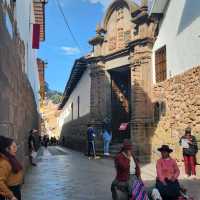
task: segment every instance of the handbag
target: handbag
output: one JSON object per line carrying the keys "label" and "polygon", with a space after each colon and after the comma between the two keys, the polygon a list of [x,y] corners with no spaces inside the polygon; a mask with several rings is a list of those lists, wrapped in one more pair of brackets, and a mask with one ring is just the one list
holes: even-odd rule
{"label": "handbag", "polygon": [[134,181],[132,189],[132,196],[131,200],[149,200],[147,193],[145,190],[145,188],[143,182],[141,180],[137,180],[135,181]]}

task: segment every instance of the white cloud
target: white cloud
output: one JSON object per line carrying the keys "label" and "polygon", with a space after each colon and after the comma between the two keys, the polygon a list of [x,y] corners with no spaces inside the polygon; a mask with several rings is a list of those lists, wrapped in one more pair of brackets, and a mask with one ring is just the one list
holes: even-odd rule
{"label": "white cloud", "polygon": [[[91,3],[100,3],[104,8],[105,10],[111,3],[112,2],[114,1],[112,0],[83,0],[85,1],[89,1]],[[134,2],[138,4],[139,6],[141,2],[141,1],[142,0],[131,0]]]}
{"label": "white cloud", "polygon": [[61,47],[61,49],[65,55],[76,55],[80,53],[80,52],[79,48],[74,47],[70,47],[65,46]]}
{"label": "white cloud", "polygon": [[94,3],[99,3],[105,8],[107,8],[112,1],[113,0],[88,0],[89,2]]}
{"label": "white cloud", "polygon": [[[89,2],[93,4],[97,4],[97,3],[101,4],[104,9],[106,9],[111,3],[112,2],[114,1],[112,0],[80,0],[84,2]],[[59,0],[62,7],[66,6],[66,4],[71,0]],[[131,0],[138,4],[140,4],[141,0]],[[79,0],[75,0],[75,2],[81,1]]]}

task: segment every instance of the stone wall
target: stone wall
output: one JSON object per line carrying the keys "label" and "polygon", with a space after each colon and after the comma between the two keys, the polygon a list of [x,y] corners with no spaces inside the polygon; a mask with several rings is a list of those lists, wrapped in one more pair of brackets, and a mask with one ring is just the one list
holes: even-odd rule
{"label": "stone wall", "polygon": [[151,137],[153,133],[152,119],[152,115],[151,86],[151,50],[153,43],[147,42],[145,46],[140,45],[136,46],[134,51],[131,57],[132,62],[131,73],[131,98],[132,96],[131,103],[132,107],[131,116],[131,139],[133,143],[135,155],[139,157],[140,162],[150,162],[151,148],[152,148],[151,143]]}
{"label": "stone wall", "polygon": [[61,143],[64,136],[65,138],[65,143],[64,145],[73,149],[81,151],[86,151],[87,147],[87,124],[90,120],[90,114],[86,115],[70,122],[65,123],[62,128],[60,138]]}
{"label": "stone wall", "polygon": [[174,155],[180,160],[182,156],[181,149],[178,143],[180,138],[184,133],[184,129],[189,126],[191,127],[194,135],[200,140],[200,86],[200,65],[184,73],[158,84],[154,86],[153,91],[153,102],[165,105],[166,108],[160,108],[162,113],[153,136],[152,139],[154,158],[157,157],[155,152],[158,146],[165,143],[170,145],[175,150]]}
{"label": "stone wall", "polygon": [[[17,143],[19,148],[18,155],[21,160],[25,163],[28,157],[28,147],[27,143],[28,133],[33,127],[37,128],[39,123],[37,108],[34,97],[32,89],[25,73],[24,72],[25,46],[18,36],[16,29],[16,23],[12,21],[15,32],[12,39],[9,34],[5,25],[4,15],[5,13],[5,8],[3,8],[3,4],[0,4],[0,90],[1,88],[0,97],[0,135],[3,135],[11,137],[15,139]],[[12,10],[8,8],[8,13],[12,15]]]}

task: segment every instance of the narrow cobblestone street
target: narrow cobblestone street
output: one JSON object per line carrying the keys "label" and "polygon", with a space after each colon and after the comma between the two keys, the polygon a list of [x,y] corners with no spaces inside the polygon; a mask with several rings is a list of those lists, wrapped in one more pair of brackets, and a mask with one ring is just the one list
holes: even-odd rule
{"label": "narrow cobblestone street", "polygon": [[50,199],[59,200],[111,200],[110,187],[114,174],[113,162],[110,160],[106,160],[102,159],[98,160],[88,160],[83,154],[69,150],[65,150],[58,147],[49,147],[48,150],[43,150],[39,153],[38,162],[38,166],[30,169],[26,178],[24,187],[23,192],[24,193],[23,200],[46,200]]}
{"label": "narrow cobblestone street", "polygon": [[[111,200],[110,185],[115,174],[114,166],[113,165],[113,161],[108,159],[92,160],[88,160],[84,155],[78,152],[72,151],[68,149],[64,149],[60,147],[49,147],[48,150],[43,149],[39,152],[38,161],[38,167],[30,168],[27,175],[25,180],[25,184],[23,190],[23,200],[46,200],[50,199],[59,200]],[[186,180],[183,179],[179,182],[189,189],[190,193],[195,197],[195,200],[200,200],[200,189],[199,191],[200,184],[200,180]],[[150,165],[143,166],[142,169],[143,180],[145,180],[146,185],[152,186],[154,184],[155,170],[155,164],[148,164]]]}

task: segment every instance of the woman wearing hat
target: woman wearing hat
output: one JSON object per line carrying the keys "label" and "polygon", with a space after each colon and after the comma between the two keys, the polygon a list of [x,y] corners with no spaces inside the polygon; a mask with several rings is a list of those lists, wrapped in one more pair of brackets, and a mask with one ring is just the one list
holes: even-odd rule
{"label": "woman wearing hat", "polygon": [[163,199],[164,200],[177,200],[180,195],[180,186],[178,180],[178,178],[180,173],[179,169],[175,160],[170,157],[170,153],[174,151],[168,147],[170,146],[166,145],[162,145],[162,147],[157,150],[161,152],[161,157],[157,162],[156,168],[157,170],[157,176],[156,187],[159,191]]}
{"label": "woman wearing hat", "polygon": [[[140,179],[141,179],[140,174],[140,168],[138,163],[135,157],[132,152],[132,144],[127,140],[125,140],[123,144],[123,146],[121,150],[118,154],[115,159],[116,175],[115,179],[112,184],[111,187],[112,194],[113,200],[120,199],[129,199],[131,195],[132,191],[132,187],[135,180]],[[119,194],[119,192],[121,194],[121,198]]]}
{"label": "woman wearing hat", "polygon": [[0,136],[0,200],[21,200],[21,195],[20,186],[22,182],[23,179],[22,166],[18,161],[16,158],[17,146],[15,142],[11,139],[6,137]]}

